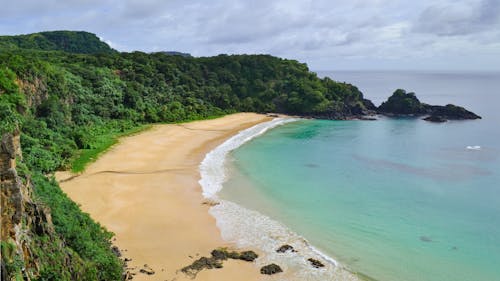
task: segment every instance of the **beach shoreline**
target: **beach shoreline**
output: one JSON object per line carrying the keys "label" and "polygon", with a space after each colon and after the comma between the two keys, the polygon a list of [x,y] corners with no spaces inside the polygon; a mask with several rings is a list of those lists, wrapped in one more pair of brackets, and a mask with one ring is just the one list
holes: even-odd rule
{"label": "beach shoreline", "polygon": [[[270,116],[252,113],[238,113],[215,119],[179,124],[155,125],[151,129],[136,135],[125,137],[93,163],[82,174],[74,175],[67,172],[56,172],[56,177],[63,191],[97,221],[115,234],[113,242],[128,261],[126,270],[133,275],[133,280],[193,280],[179,270],[203,256],[209,257],[212,250],[222,247],[239,251],[250,250],[257,252],[260,257],[252,263],[236,260],[224,261],[222,269],[200,271],[194,280],[359,280],[356,276],[314,247],[303,237],[295,233],[282,224],[256,211],[247,209],[232,202],[218,198],[217,193],[222,189],[225,178],[225,161],[230,152],[256,137],[275,127],[298,120],[287,116]],[[284,269],[283,273],[271,276],[260,274],[259,270],[262,266],[276,262]],[[281,245],[292,245],[297,251],[282,253],[276,251]],[[319,269],[311,266],[310,258],[322,262],[323,267]],[[153,270],[155,274],[147,275],[140,269]]]}
{"label": "beach shoreline", "polygon": [[[202,256],[209,256],[211,251],[219,247],[234,248],[234,244],[226,242],[222,239],[214,218],[208,213],[210,206],[202,195],[202,190],[198,183],[200,179],[199,166],[206,154],[222,143],[242,130],[274,118],[265,115],[252,113],[238,113],[215,119],[179,124],[155,125],[150,130],[122,139],[81,174],[75,177],[66,172],[56,172],[56,178],[65,193],[93,218],[115,234],[114,243],[121,251],[124,258],[132,259],[128,263],[129,271],[135,274],[132,280],[192,280],[179,270]],[[241,280],[242,276],[246,280],[275,280],[260,274],[259,269],[252,263],[234,260],[227,260],[222,269],[201,271],[194,280]],[[146,265],[154,270],[155,274],[149,275],[139,272]]]}

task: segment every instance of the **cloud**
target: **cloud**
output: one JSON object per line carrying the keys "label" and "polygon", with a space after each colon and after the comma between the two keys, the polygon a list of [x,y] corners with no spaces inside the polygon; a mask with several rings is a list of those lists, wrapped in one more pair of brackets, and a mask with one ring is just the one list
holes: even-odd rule
{"label": "cloud", "polygon": [[435,34],[441,36],[466,35],[486,31],[492,28],[499,27],[500,11],[500,1],[496,0],[484,0],[477,2],[460,2],[458,1],[450,3],[433,5],[426,8],[420,15],[414,29],[415,31],[419,32]]}
{"label": "cloud", "polygon": [[[35,32],[45,30],[85,30],[93,32],[111,42],[114,47],[122,51],[140,50],[145,51],[174,50],[192,53],[197,56],[207,56],[222,53],[265,53],[305,61],[314,69],[327,69],[334,65],[338,67],[380,68],[406,64],[425,68],[422,62],[446,56],[451,65],[470,66],[471,53],[491,58],[485,68],[500,67],[500,51],[499,0],[425,0],[412,2],[400,0],[252,0],[216,0],[212,1],[190,0],[75,0],[59,1],[18,0],[4,2],[0,11],[0,34],[15,34]],[[431,68],[435,64],[426,64]]]}

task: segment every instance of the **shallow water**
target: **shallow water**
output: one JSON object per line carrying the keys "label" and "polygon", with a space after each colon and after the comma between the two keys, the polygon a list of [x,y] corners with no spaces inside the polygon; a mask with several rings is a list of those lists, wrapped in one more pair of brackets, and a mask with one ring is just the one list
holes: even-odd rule
{"label": "shallow water", "polygon": [[355,83],[367,96],[378,103],[396,88],[401,87],[415,92],[422,101],[434,104],[454,103],[465,106],[485,118],[477,121],[459,121],[437,124],[411,118],[403,119],[382,118],[377,121],[299,121],[276,128],[242,146],[230,155],[229,178],[219,196],[257,211],[285,224],[316,247],[357,271],[379,280],[440,280],[500,280],[500,158],[500,115],[495,108],[500,99],[500,74],[431,73],[337,72],[327,74],[335,79]]}

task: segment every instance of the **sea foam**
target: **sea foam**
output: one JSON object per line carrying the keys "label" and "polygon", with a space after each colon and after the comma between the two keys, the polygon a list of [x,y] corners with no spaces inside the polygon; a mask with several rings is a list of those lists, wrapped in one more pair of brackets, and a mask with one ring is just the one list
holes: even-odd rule
{"label": "sea foam", "polygon": [[269,129],[291,122],[298,120],[294,118],[276,118],[270,121],[261,123],[240,132],[227,140],[206,155],[199,167],[201,178],[199,182],[203,190],[203,197],[208,198],[215,199],[214,196],[222,189],[222,185],[226,179],[225,168],[226,155],[233,150],[250,140],[264,133]]}
{"label": "sea foam", "polygon": [[[279,222],[268,217],[254,210],[250,210],[230,201],[219,199],[217,195],[226,180],[225,163],[228,153],[254,138],[263,134],[270,129],[299,119],[292,118],[276,118],[271,121],[262,123],[240,132],[217,147],[206,155],[199,168],[201,176],[200,183],[205,198],[217,201],[218,204],[210,208],[209,213],[215,217],[217,226],[221,231],[222,238],[227,242],[235,243],[237,247],[258,249],[262,255],[256,261],[257,266],[263,266],[270,263],[278,263],[284,270],[282,280],[359,280],[352,273],[348,271],[335,260],[310,245],[308,241]],[[297,252],[277,253],[276,249],[285,244],[292,245]],[[310,257],[319,260],[326,266],[322,268],[313,268],[308,260]]]}

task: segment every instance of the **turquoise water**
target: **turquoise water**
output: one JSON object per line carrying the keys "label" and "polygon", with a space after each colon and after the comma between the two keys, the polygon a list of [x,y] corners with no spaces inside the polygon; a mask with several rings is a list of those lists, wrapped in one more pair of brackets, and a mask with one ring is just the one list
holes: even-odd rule
{"label": "turquoise water", "polygon": [[[450,102],[465,105],[483,116],[484,120],[450,122],[443,124],[435,124],[416,119],[396,119],[382,118],[377,121],[323,121],[305,120],[281,126],[247,143],[231,154],[230,177],[220,196],[248,208],[257,210],[283,223],[307,239],[313,245],[356,271],[378,280],[439,281],[465,281],[500,280],[500,118],[493,103],[485,100],[499,101],[500,77],[493,75],[498,81],[486,78],[463,80],[464,74],[450,74],[445,77],[407,73],[406,83],[420,85],[424,80],[429,89],[421,100],[431,103],[440,103],[444,96]],[[370,98],[370,85],[380,86],[382,80],[398,82],[394,74],[381,74],[377,83],[365,81],[376,75],[368,73],[344,73],[346,81],[359,79],[366,97]],[[467,146],[481,146],[481,150],[470,150]],[[447,95],[433,94],[442,91]],[[444,83],[447,79],[456,83]]]}

